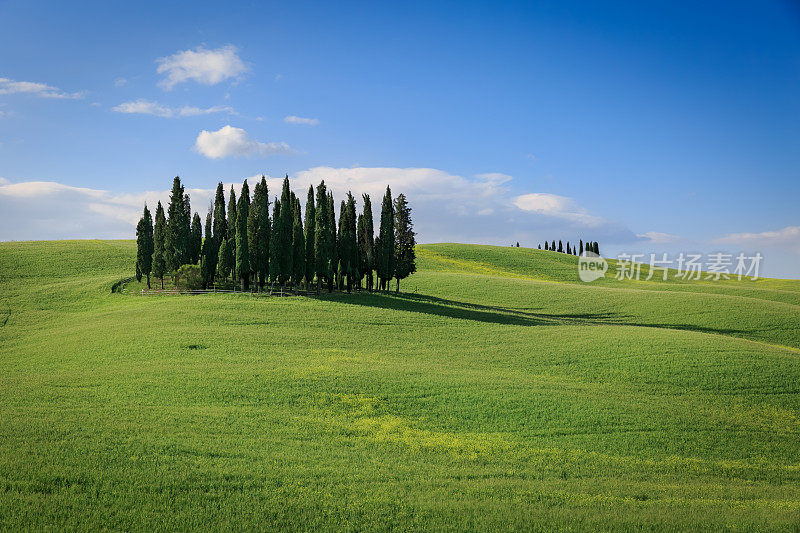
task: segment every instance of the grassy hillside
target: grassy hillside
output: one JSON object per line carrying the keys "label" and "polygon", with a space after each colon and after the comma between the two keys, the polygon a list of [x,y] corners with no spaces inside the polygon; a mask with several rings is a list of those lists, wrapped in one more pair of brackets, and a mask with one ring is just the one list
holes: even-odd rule
{"label": "grassy hillside", "polygon": [[586,285],[577,280],[575,258],[538,250],[444,244],[419,247],[419,272],[403,283],[404,295],[353,294],[282,298],[225,295],[140,297],[110,293],[110,285],[131,273],[136,248],[132,241],[0,243],[0,458],[0,527],[101,529],[230,528],[454,529],[679,527],[683,528],[792,529],[800,517],[800,281],[620,282],[609,278]]}

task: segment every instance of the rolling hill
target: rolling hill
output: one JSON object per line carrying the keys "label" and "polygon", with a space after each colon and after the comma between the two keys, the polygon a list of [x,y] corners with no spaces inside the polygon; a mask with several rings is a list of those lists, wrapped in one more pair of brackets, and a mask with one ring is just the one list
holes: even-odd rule
{"label": "rolling hill", "polygon": [[401,295],[361,293],[262,299],[245,295],[143,296],[111,293],[111,286],[134,270],[134,241],[0,242],[0,529],[222,529],[483,529],[687,528],[792,529],[800,522],[800,282],[791,280],[725,281],[617,281],[608,277],[586,285],[577,279],[576,257],[539,250],[451,244],[418,246],[418,272],[403,282]]}

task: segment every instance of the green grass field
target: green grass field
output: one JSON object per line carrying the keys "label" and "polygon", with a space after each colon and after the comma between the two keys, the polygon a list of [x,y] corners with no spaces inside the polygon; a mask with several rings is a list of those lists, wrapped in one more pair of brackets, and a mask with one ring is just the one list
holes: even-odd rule
{"label": "green grass field", "polygon": [[245,295],[149,296],[110,294],[111,285],[132,273],[136,245],[131,241],[0,242],[0,528],[5,529],[343,529],[347,530],[474,529],[668,529],[797,530],[800,526],[800,282],[784,280],[682,282],[578,281],[576,258],[539,250],[446,244],[419,247],[418,273],[402,283],[403,294],[324,294],[318,297],[256,298]]}

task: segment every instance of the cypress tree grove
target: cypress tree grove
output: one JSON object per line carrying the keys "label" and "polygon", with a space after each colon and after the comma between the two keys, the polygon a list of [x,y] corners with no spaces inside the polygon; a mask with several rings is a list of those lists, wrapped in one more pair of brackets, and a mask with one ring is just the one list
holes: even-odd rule
{"label": "cypress tree grove", "polygon": [[323,179],[318,186],[316,192],[316,202],[314,244],[315,259],[314,264],[317,277],[317,294],[320,290],[320,285],[323,279],[328,280],[332,272],[329,272],[330,256],[330,232],[327,226],[329,224],[327,192],[326,186]]}
{"label": "cypress tree grove", "polygon": [[137,259],[136,264],[140,275],[145,275],[147,279],[147,286],[150,290],[150,275],[152,267],[154,248],[153,223],[151,214],[145,203],[142,217],[137,225]]}
{"label": "cypress tree grove", "polygon": [[292,281],[296,294],[306,275],[305,260],[305,241],[301,213],[301,208],[299,200],[295,199],[292,247],[293,251],[292,264]]}
{"label": "cypress tree grove", "polygon": [[281,219],[280,228],[280,260],[279,281],[283,292],[285,284],[291,279],[293,271],[292,266],[292,237],[294,217],[293,218],[294,204],[290,190],[288,176],[286,176],[283,182],[281,198],[281,210],[280,215]]}
{"label": "cypress tree grove", "polygon": [[167,270],[165,253],[166,251],[166,238],[167,228],[164,210],[159,200],[157,206],[154,229],[154,244],[152,274],[161,279],[161,288],[164,289],[163,279]]}
{"label": "cypress tree grove", "polygon": [[362,197],[364,202],[363,213],[363,229],[359,236],[360,246],[363,251],[364,262],[361,269],[366,272],[367,280],[367,287],[370,292],[373,290],[373,273],[375,262],[374,230],[372,210],[370,198],[369,194],[363,194]]}
{"label": "cypress tree grove", "polygon": [[388,282],[394,275],[394,212],[390,188],[388,186],[382,202],[381,219],[379,233],[380,244],[376,246],[376,269],[379,280],[381,290],[388,290]]}
{"label": "cypress tree grove", "polygon": [[328,269],[330,274],[328,280],[328,291],[332,292],[338,267],[337,226],[336,228],[335,209],[334,199],[331,191],[328,195],[327,201],[328,205],[327,216],[328,214],[328,224],[327,228],[329,232],[329,264]]}
{"label": "cypress tree grove", "polygon": [[224,191],[222,182],[219,182],[216,191],[213,209],[213,236],[215,243],[215,249],[218,250],[223,240],[227,238],[227,225],[225,205]]}
{"label": "cypress tree grove", "polygon": [[189,239],[189,221],[186,216],[184,196],[184,190],[179,177],[175,177],[173,183],[167,215],[168,215],[166,236],[165,243],[165,258],[167,270],[175,272],[182,265],[188,261],[188,252],[187,247]]}
{"label": "cypress tree grove", "polygon": [[395,241],[394,261],[395,265],[394,272],[396,280],[396,292],[399,292],[399,288],[400,280],[405,278],[416,271],[415,256],[415,235],[411,218],[411,208],[409,207],[405,195],[400,193],[394,203],[395,219],[394,227]]}
{"label": "cypress tree grove", "polygon": [[193,216],[190,232],[189,247],[189,262],[193,264],[197,264],[200,258],[203,237],[201,220],[199,214],[195,213]]}
{"label": "cypress tree grove", "polygon": [[249,187],[245,178],[242,186],[236,211],[237,215],[236,222],[236,235],[235,276],[241,283],[241,288],[243,292],[249,289],[250,271],[250,263],[247,230],[247,221],[249,214],[250,201],[249,192]]}
{"label": "cypress tree grove", "polygon": [[315,250],[314,246],[315,236],[315,214],[314,192],[313,185],[310,185],[308,191],[305,216],[305,260],[304,262],[306,271],[305,276],[305,284],[307,293],[315,273]]}

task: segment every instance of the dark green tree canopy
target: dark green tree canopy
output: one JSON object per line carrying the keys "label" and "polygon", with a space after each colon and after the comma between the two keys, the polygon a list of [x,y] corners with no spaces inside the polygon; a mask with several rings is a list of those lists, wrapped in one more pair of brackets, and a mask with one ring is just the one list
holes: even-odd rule
{"label": "dark green tree canopy", "polygon": [[395,252],[394,262],[395,271],[394,273],[397,280],[397,289],[399,292],[399,281],[407,277],[416,271],[415,256],[415,234],[411,217],[411,209],[408,204],[405,195],[401,193],[394,202],[395,220],[394,228],[395,238]]}

